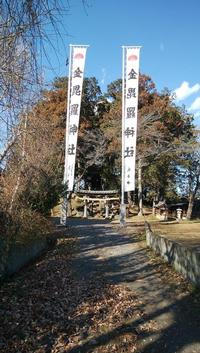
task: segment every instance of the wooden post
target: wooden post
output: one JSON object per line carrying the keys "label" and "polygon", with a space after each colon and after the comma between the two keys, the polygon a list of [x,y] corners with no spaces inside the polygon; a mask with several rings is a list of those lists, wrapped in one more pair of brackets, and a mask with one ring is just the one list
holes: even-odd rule
{"label": "wooden post", "polygon": [[85,196],[84,198],[84,211],[83,218],[87,218],[87,200]]}
{"label": "wooden post", "polygon": [[109,217],[109,207],[107,199],[105,202],[105,218],[108,219]]}

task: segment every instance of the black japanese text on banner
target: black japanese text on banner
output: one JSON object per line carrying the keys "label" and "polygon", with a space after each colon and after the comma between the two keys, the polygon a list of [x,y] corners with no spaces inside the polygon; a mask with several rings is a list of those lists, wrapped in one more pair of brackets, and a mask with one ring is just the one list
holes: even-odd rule
{"label": "black japanese text on banner", "polygon": [[122,136],[123,134],[123,151],[122,155],[123,161],[123,166],[124,170],[122,171],[124,178],[123,177],[124,186],[123,184],[124,191],[130,191],[135,190],[135,170],[136,148],[137,122],[138,100],[138,94],[139,72],[139,63],[140,47],[123,47],[124,51],[124,80],[123,78],[124,85],[123,89],[124,99],[124,107],[123,118],[124,120],[122,125],[123,127]]}
{"label": "black japanese text on banner", "polygon": [[76,156],[77,140],[79,123],[81,102],[82,88],[83,84],[83,80],[85,61],[87,46],[71,46],[70,58],[69,79],[70,81],[68,85],[68,102],[67,119],[66,136],[65,159],[64,184],[66,182],[68,191],[73,191],[74,182],[75,164]]}

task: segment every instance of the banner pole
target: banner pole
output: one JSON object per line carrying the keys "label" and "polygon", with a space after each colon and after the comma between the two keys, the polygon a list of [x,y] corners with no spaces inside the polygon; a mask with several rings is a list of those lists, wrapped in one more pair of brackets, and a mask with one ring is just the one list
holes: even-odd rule
{"label": "banner pole", "polygon": [[122,66],[123,64],[122,71],[122,160],[121,183],[121,194],[120,217],[120,221],[121,225],[124,225],[126,221],[126,207],[124,197],[125,199],[125,192],[127,192],[135,190],[135,166],[136,150],[137,128],[138,103],[139,73],[139,68],[140,46],[122,46],[123,51]]}
{"label": "banner pole", "polygon": [[67,154],[68,148],[68,140],[69,120],[70,102],[71,80],[71,76],[72,58],[72,54],[73,48],[72,50],[73,45],[70,44],[69,46],[70,50],[69,53],[69,57],[68,84],[67,99],[67,103],[66,122],[66,126],[65,145],[65,153],[64,172],[64,176],[63,180],[64,186],[66,189],[67,190],[64,190],[63,200],[61,216],[61,224],[66,225],[68,209],[68,195],[66,182],[67,182],[67,162],[68,152]]}
{"label": "banner pole", "polygon": [[122,140],[122,149],[121,154],[122,154],[121,173],[121,196],[120,215],[120,224],[123,225],[125,224],[125,219],[126,213],[124,201],[124,129],[125,109],[125,91],[126,93],[125,84],[125,50],[126,50],[124,46],[122,46],[122,55],[123,53],[122,62],[122,136],[121,134]]}
{"label": "banner pole", "polygon": [[70,45],[69,65],[68,88],[67,104],[66,121],[65,151],[64,172],[64,178],[63,182],[65,187],[63,199],[62,216],[61,223],[66,224],[67,217],[69,217],[69,198],[72,191],[73,193],[74,185],[75,167],[76,157],[77,143],[79,123],[80,117],[81,99],[83,84],[85,62],[86,52],[88,46],[82,45]]}
{"label": "banner pole", "polygon": [[66,130],[65,147],[65,162],[64,179],[64,183],[68,182],[67,181],[67,157],[68,143],[68,139],[69,121],[70,102],[71,82],[71,76],[72,58],[72,53],[73,51],[71,43],[70,45],[70,49],[69,62],[69,66],[68,83],[68,89],[67,106],[66,123]]}

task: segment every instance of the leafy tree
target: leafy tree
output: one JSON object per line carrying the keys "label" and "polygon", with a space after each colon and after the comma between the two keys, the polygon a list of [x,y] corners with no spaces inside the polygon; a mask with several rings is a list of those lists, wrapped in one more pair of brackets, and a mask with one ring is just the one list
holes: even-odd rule
{"label": "leafy tree", "polygon": [[[83,86],[80,117],[77,148],[76,179],[76,187],[80,187],[81,183],[85,185],[85,187],[89,187],[96,189],[102,186],[101,170],[104,163],[105,143],[105,138],[99,127],[100,127],[100,120],[102,115],[105,111],[107,102],[102,95],[100,87],[95,77],[85,78],[83,82]],[[67,83],[67,77],[56,78],[53,84],[53,90],[54,94],[58,95],[62,101],[66,101],[66,97],[60,96],[60,92],[65,92],[66,95]],[[64,109],[62,114],[65,114]]]}
{"label": "leafy tree", "polygon": [[123,80],[119,79],[115,81],[114,81],[107,86],[107,92],[106,96],[109,98],[116,99],[120,96],[121,96],[122,90],[122,81]]}
{"label": "leafy tree", "polygon": [[[18,204],[46,214],[59,197],[62,187],[62,182],[64,162],[64,140],[66,124],[67,78],[63,77],[54,79],[51,90],[43,91],[40,99],[29,114],[21,115],[19,127],[20,135],[16,134],[16,142],[6,170],[6,177],[10,184],[10,189],[18,187],[15,197]],[[137,149],[138,174],[139,178],[138,184],[140,208],[142,212],[142,196],[146,196],[148,201],[153,197],[161,198],[172,197],[172,189],[177,197],[176,186],[177,168],[183,149],[193,137],[191,117],[182,109],[175,106],[168,91],[158,93],[152,80],[147,75],[140,75],[139,88],[138,144]],[[84,79],[77,153],[76,178],[76,187],[84,186],[95,189],[120,188],[121,158],[121,79],[108,86],[108,93],[103,97],[96,78],[92,77]],[[11,172],[16,171],[16,175],[20,176],[21,182],[20,188],[15,179],[11,180]],[[13,193],[9,193],[7,188],[7,199],[13,204]],[[20,173],[18,167],[20,162],[21,167]]]}
{"label": "leafy tree", "polygon": [[[139,83],[139,103],[137,145],[138,177],[139,176],[138,182],[139,194],[140,212],[142,212],[142,198],[143,190],[148,190],[148,193],[162,199],[166,196],[170,186],[174,184],[173,188],[175,195],[175,174],[179,156],[183,150],[183,145],[185,146],[192,137],[193,133],[192,118],[182,108],[176,107],[170,93],[166,90],[160,93],[156,92],[155,85],[149,76],[140,74]],[[118,168],[116,176],[120,174],[121,146],[121,81],[117,80],[108,87],[108,91],[111,98],[110,109],[103,116],[101,127],[108,141],[108,154],[112,161],[112,166],[116,171],[116,164]]]}
{"label": "leafy tree", "polygon": [[192,218],[195,201],[199,193],[200,187],[200,154],[199,147],[198,143],[192,142],[194,143],[190,146],[190,150],[186,153],[182,154],[180,164],[178,179],[178,183],[179,191],[183,197],[187,197],[188,202],[187,216],[186,214],[187,220]]}
{"label": "leafy tree", "polygon": [[[151,182],[155,179],[157,199],[161,199],[166,198],[166,193],[170,184],[170,189],[175,189],[177,167],[182,152],[187,146],[192,137],[193,132],[192,117],[188,115],[185,111],[175,106],[171,100],[169,95],[166,94],[156,97],[154,105],[150,106],[153,112],[153,120],[151,123],[151,116],[146,119],[142,112],[139,113],[142,115],[139,121],[139,124],[143,123],[143,127],[139,131],[138,141],[139,139],[138,148],[138,152],[143,161],[143,164],[147,174]],[[147,186],[149,183],[146,177]],[[154,170],[154,174],[150,173]]]}
{"label": "leafy tree", "polygon": [[[58,200],[62,190],[62,186],[64,162],[64,147],[66,123],[67,78],[56,78],[52,85],[52,89],[43,91],[40,99],[29,114],[21,115],[20,122],[17,129],[23,133],[16,137],[15,146],[9,159],[5,172],[4,192],[7,193],[7,208],[11,210],[15,202],[15,208],[20,207],[29,208],[40,213],[47,214],[51,208]],[[102,133],[98,127],[100,117],[102,113],[103,103],[101,99],[101,91],[95,78],[88,78],[84,79],[82,105],[78,143],[76,177],[77,181],[84,180],[85,185],[94,188],[102,187],[101,172],[104,161],[105,139]],[[99,100],[101,105],[99,110]]]}

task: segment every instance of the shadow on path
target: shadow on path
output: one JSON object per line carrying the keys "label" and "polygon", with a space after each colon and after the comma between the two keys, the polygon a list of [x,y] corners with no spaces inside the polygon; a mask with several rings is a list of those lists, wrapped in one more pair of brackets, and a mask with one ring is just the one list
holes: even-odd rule
{"label": "shadow on path", "polygon": [[[199,303],[193,295],[179,292],[178,294],[173,291],[170,284],[164,283],[156,265],[150,264],[147,255],[146,250],[139,247],[137,237],[134,238],[134,226],[132,236],[122,234],[113,230],[109,222],[96,220],[87,220],[69,219],[68,224],[73,228],[75,236],[79,239],[79,250],[75,255],[73,264],[77,274],[81,279],[94,278],[98,274],[103,276],[107,281],[128,286],[143,301],[143,305],[142,309],[144,310],[143,322],[147,323],[154,319],[158,330],[149,330],[149,332],[139,334],[140,339],[138,352],[143,353],[200,353],[200,310]],[[81,352],[88,353],[100,345],[107,343],[115,337],[119,337],[121,332],[128,332],[137,331],[141,321],[136,319],[131,322],[116,329],[100,336],[93,342],[88,342],[69,351],[71,353]]]}

